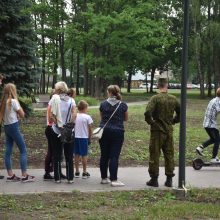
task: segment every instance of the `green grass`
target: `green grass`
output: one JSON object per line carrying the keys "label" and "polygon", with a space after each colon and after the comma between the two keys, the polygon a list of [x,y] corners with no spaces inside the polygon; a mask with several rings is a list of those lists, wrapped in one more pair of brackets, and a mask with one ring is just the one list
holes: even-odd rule
{"label": "green grass", "polygon": [[122,191],[91,193],[82,193],[75,191],[71,193],[51,193],[28,195],[0,195],[0,213],[1,219],[55,219],[78,219],[97,220],[106,219],[125,220],[159,219],[163,220],[170,219],[220,219],[220,210],[219,208],[220,202],[219,198],[220,194],[220,189],[208,189],[206,190],[192,190],[190,196],[183,199],[176,197],[176,195],[169,191],[154,191],[150,190],[134,191]]}
{"label": "green grass", "polygon": [[76,97],[75,100],[77,104],[80,100],[85,100],[89,105],[90,106],[95,106],[99,105],[100,101],[95,98],[87,96],[80,95]]}

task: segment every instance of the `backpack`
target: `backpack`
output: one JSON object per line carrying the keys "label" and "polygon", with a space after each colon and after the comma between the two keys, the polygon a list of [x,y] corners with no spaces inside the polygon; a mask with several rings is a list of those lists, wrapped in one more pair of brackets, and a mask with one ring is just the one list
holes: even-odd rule
{"label": "backpack", "polygon": [[75,123],[73,122],[66,122],[69,120],[69,116],[72,106],[72,102],[69,107],[67,117],[66,116],[66,121],[63,127],[63,128],[60,129],[61,134],[60,135],[60,139],[63,144],[68,144],[73,143],[74,139],[74,134],[75,136],[74,131]]}

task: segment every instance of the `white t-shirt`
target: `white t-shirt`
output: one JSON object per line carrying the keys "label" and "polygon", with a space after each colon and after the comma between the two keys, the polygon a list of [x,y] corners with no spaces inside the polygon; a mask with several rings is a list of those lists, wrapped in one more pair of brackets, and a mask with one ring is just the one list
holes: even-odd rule
{"label": "white t-shirt", "polygon": [[[75,103],[74,99],[73,99],[68,96],[62,96],[64,97],[59,100],[61,100],[59,106],[61,114],[62,121],[62,125],[64,125],[66,122],[66,118],[68,123],[71,117],[72,109],[76,107],[76,103]],[[52,127],[54,132],[58,134],[60,134],[60,131],[58,127],[56,126],[58,125],[53,124]],[[53,99],[49,102],[49,105],[52,105]],[[69,111],[69,117],[67,120],[67,116],[68,112]],[[69,109],[70,105],[73,107],[70,109],[70,112]]]}
{"label": "white t-shirt", "polygon": [[89,138],[89,130],[88,126],[92,124],[93,122],[92,118],[88,114],[82,113],[77,113],[77,115],[75,123],[75,138]]}
{"label": "white t-shirt", "polygon": [[11,109],[9,108],[8,101],[7,102],[5,111],[4,120],[4,125],[8,125],[18,122],[17,111],[21,108],[19,103],[16,99],[12,99],[11,102]]}

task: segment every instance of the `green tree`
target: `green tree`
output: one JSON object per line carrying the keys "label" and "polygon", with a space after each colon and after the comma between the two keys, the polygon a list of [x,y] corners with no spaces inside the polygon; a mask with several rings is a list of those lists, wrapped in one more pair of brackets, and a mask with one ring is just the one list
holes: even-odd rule
{"label": "green tree", "polygon": [[31,5],[29,1],[27,0],[18,1],[14,0],[9,1],[5,0],[0,1],[0,71],[4,74],[5,78],[5,82],[13,82],[17,85],[18,91],[22,94],[30,95],[35,87],[38,79],[37,66],[37,60],[35,55],[36,49],[36,37],[33,31],[32,27],[32,23],[31,16],[28,10]]}

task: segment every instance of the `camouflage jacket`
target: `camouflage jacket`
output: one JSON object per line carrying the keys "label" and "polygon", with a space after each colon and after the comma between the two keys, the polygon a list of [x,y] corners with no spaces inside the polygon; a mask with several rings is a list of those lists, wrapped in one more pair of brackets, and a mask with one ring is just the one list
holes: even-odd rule
{"label": "camouflage jacket", "polygon": [[150,100],[146,108],[145,116],[145,120],[150,126],[151,124],[151,131],[161,131],[165,133],[166,133],[173,130],[173,125],[176,123],[180,122],[180,104],[176,97],[167,93],[159,93],[161,94],[154,95]]}

